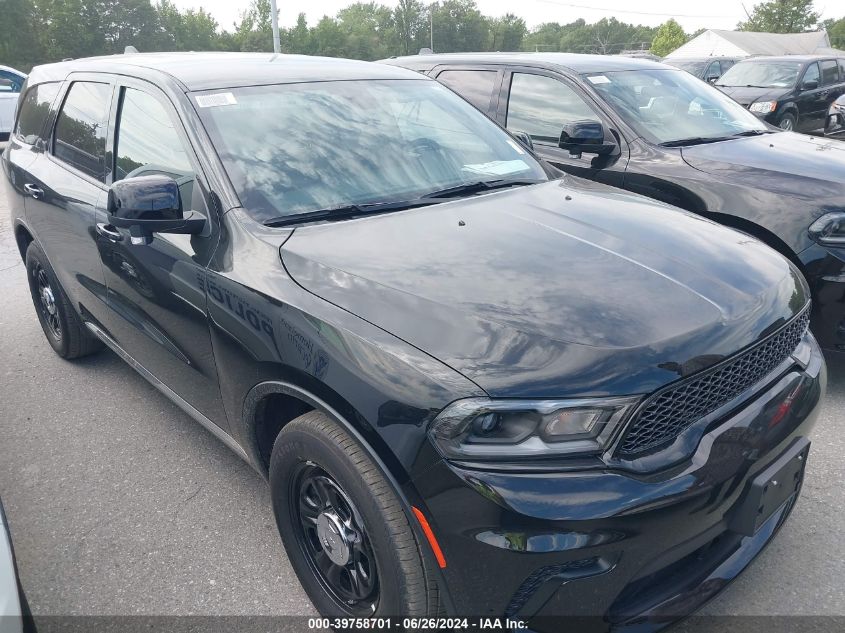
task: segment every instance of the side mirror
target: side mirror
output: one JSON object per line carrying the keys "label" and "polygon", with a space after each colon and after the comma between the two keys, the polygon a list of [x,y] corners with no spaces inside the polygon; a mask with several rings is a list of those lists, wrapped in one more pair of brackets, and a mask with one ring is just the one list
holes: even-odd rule
{"label": "side mirror", "polygon": [[149,237],[154,233],[198,234],[203,230],[206,221],[204,217],[194,211],[184,214],[178,184],[170,177],[158,175],[150,175],[131,178],[113,183],[108,194],[108,205],[109,223],[115,227],[129,229],[131,237]]}
{"label": "side mirror", "polygon": [[819,88],[819,82],[816,80],[808,80],[803,82],[801,86],[801,90],[813,90]]}
{"label": "side mirror", "polygon": [[615,143],[605,143],[605,133],[602,123],[593,121],[583,120],[567,124],[562,131],[559,142],[559,147],[568,151],[573,158],[580,158],[582,153],[605,155],[612,153],[617,147]]}
{"label": "side mirror", "polygon": [[523,145],[528,149],[532,151],[534,150],[533,142],[529,134],[523,131],[512,131],[511,134]]}
{"label": "side mirror", "polygon": [[706,81],[711,84],[713,84],[719,79],[719,75],[711,75],[707,77],[706,76]]}

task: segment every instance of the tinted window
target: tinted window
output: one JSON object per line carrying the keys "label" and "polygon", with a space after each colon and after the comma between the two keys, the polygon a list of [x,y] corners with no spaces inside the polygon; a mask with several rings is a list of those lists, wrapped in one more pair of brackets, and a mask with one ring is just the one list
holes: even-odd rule
{"label": "tinted window", "polygon": [[845,82],[845,59],[839,59],[838,62],[839,69],[841,81]]}
{"label": "tinted window", "polygon": [[795,86],[801,67],[800,62],[788,61],[745,61],[735,65],[727,71],[717,80],[716,85],[731,87],[749,87],[790,88]]}
{"label": "tinted window", "polygon": [[713,61],[709,66],[706,73],[705,78],[710,79],[717,78],[721,76],[722,72],[719,61]]}
{"label": "tinted window", "polygon": [[580,120],[597,120],[596,114],[574,90],[557,79],[538,75],[515,73],[512,80],[507,116],[507,126],[509,130],[528,133],[534,141],[557,144],[565,124]]}
{"label": "tinted window", "polygon": [[410,200],[441,189],[473,182],[510,178],[546,180],[542,167],[501,129],[460,97],[434,80],[333,81],[248,87],[191,95],[243,206],[259,220],[356,204]]}
{"label": "tinted window", "polygon": [[825,60],[820,62],[822,80],[821,85],[829,85],[838,83],[839,78],[836,60]]}
{"label": "tinted window", "polygon": [[700,76],[704,74],[704,69],[707,63],[703,61],[683,61],[667,60],[666,63],[689,73],[695,76]]}
{"label": "tinted window", "polygon": [[28,144],[34,144],[41,135],[52,104],[59,91],[61,84],[57,83],[45,83],[34,86],[28,90],[21,104],[15,132],[16,137],[21,141]]}
{"label": "tinted window", "polygon": [[439,74],[436,79],[465,98],[482,111],[487,112],[489,108],[493,90],[496,83],[497,71],[460,70],[448,70]]}
{"label": "tinted window", "polygon": [[106,172],[105,143],[111,87],[107,84],[87,82],[75,82],[71,86],[57,121],[54,144],[54,155],[58,158],[86,174],[100,181],[105,181]]}
{"label": "tinted window", "polygon": [[802,85],[806,84],[810,82],[816,82],[817,85],[819,85],[820,79],[820,75],[819,68],[817,63],[813,63],[807,67],[802,80]]}

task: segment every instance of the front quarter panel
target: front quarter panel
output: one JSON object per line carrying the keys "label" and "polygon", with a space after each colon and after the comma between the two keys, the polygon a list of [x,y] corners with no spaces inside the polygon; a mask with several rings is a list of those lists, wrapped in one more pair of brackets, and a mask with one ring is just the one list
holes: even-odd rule
{"label": "front quarter panel", "polygon": [[447,404],[456,398],[485,395],[481,389],[457,372],[388,333],[304,290],[289,277],[281,262],[279,249],[291,231],[259,227],[235,209],[225,215],[220,246],[210,265],[206,282],[212,338],[224,401],[234,435],[260,471],[264,469],[247,400],[251,389],[263,383],[283,383],[295,386],[340,414],[371,446],[399,482],[406,481],[411,470],[425,468],[434,457],[425,436],[427,423]]}

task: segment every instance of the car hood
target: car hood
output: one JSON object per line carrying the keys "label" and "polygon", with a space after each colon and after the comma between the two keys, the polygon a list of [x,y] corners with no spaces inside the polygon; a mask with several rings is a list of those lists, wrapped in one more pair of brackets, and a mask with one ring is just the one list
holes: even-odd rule
{"label": "car hood", "polygon": [[759,101],[772,100],[779,100],[788,90],[781,88],[732,87],[726,86],[718,86],[719,90],[726,94],[742,105],[747,107],[752,103]]}
{"label": "car hood", "polygon": [[825,201],[840,204],[845,192],[845,144],[838,141],[789,132],[782,132],[758,136],[741,138],[723,142],[685,147],[681,150],[684,161],[696,169],[717,176],[721,180],[753,184],[763,190],[792,198],[802,198],[808,201],[813,209],[822,206]]}
{"label": "car hood", "polygon": [[806,287],[785,259],[753,238],[647,199],[602,186],[569,179],[488,194],[420,209],[296,229],[281,249],[282,262],[293,279],[306,289],[401,338],[466,375],[491,395],[532,397],[644,393],[738,351],[785,322],[806,303]]}

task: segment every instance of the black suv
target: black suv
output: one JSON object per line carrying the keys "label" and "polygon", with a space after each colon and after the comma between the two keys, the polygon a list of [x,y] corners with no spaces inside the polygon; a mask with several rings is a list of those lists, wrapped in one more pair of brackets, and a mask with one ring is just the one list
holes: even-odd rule
{"label": "black suv", "polygon": [[710,83],[714,83],[728,70],[739,61],[739,58],[731,57],[701,57],[699,58],[689,58],[665,59],[664,63],[675,67],[685,71],[698,78]]}
{"label": "black suv", "polygon": [[716,82],[716,86],[760,118],[782,129],[803,132],[814,132],[824,128],[826,115],[832,103],[845,93],[845,59],[821,56],[752,57],[737,64]]}
{"label": "black suv", "polygon": [[[320,613],[339,617],[514,616],[538,630],[559,630],[561,615],[594,615],[596,626],[660,625],[695,608],[738,574],[780,528],[797,500],[825,378],[825,363],[809,330],[809,290],[794,265],[758,240],[645,198],[579,180],[555,180],[521,144],[445,87],[408,70],[362,62],[254,54],[135,54],[37,67],[29,77],[12,139],[1,160],[14,225],[38,317],[48,341],[64,359],[79,357],[107,345],[268,479],[276,518],[293,567]],[[419,629],[419,622],[396,619],[379,623]]]}
{"label": "black suv", "polygon": [[714,88],[674,68],[649,61],[608,56],[549,53],[468,54],[411,56],[384,61],[423,72],[453,89],[507,129],[529,140],[537,154],[562,171],[652,197],[753,235],[791,260],[807,278],[814,295],[813,330],[823,348],[845,352],[845,181],[845,145],[789,132],[778,133]]}

